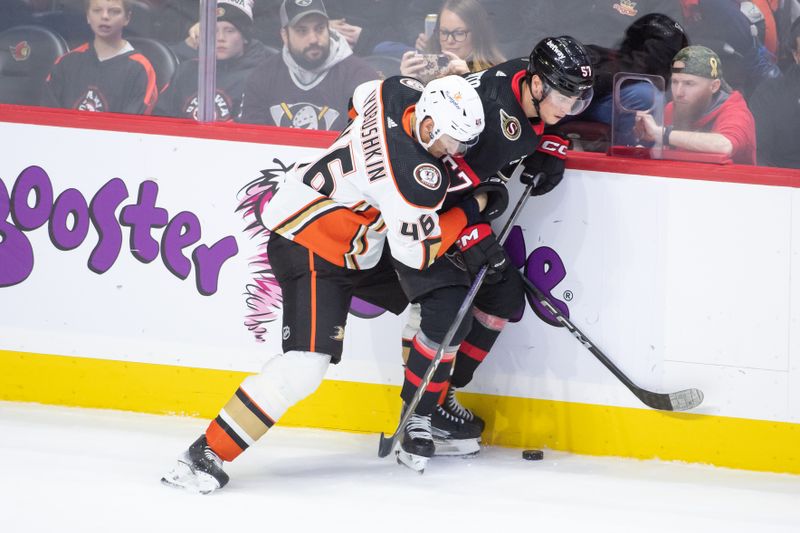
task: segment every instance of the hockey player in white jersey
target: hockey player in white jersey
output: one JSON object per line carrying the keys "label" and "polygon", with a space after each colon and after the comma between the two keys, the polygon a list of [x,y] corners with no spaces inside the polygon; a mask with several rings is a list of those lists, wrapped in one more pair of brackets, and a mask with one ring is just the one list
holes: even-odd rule
{"label": "hockey player in white jersey", "polygon": [[[450,76],[430,82],[426,87],[413,78],[395,77],[358,86],[353,97],[354,118],[325,154],[288,172],[282,186],[260,214],[264,226],[271,231],[267,251],[283,296],[283,353],[269,360],[259,374],[247,377],[210,425],[162,478],[163,483],[206,493],[222,487],[229,481],[222,462],[233,460],[269,430],[290,407],[316,390],[329,365],[340,362],[350,300],[354,295],[397,314],[409,303],[398,281],[393,262],[422,271],[451,246],[460,232],[479,217],[487,198],[480,190],[449,210],[439,214],[450,183],[440,157],[463,154],[484,128],[483,106],[475,90],[461,77]],[[418,433],[430,434],[430,418],[411,418],[399,455],[415,456],[414,442]]]}

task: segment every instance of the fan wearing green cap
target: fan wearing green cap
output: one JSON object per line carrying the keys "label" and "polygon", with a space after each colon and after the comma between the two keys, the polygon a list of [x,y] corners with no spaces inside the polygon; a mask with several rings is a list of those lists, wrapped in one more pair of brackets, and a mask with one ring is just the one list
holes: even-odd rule
{"label": "fan wearing green cap", "polygon": [[635,131],[642,142],[653,142],[659,138],[664,142],[662,146],[691,151],[720,154],[728,157],[735,163],[756,165],[756,141],[754,120],[741,93],[732,89],[724,80],[721,61],[715,52],[703,46],[689,46],[679,51],[673,59],[671,70],[671,85],[672,101],[665,108],[663,126],[658,125],[651,115],[645,112],[637,113]]}

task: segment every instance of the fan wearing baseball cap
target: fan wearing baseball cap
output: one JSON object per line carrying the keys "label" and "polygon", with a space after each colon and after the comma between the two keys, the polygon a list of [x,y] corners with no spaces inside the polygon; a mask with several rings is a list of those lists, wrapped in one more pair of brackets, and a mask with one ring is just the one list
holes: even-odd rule
{"label": "fan wearing baseball cap", "polygon": [[241,122],[310,129],[335,130],[343,129],[347,121],[347,102],[355,87],[366,81],[378,79],[378,74],[363,60],[355,56],[343,36],[330,28],[328,15],[322,0],[284,0],[280,8],[282,51],[264,62],[249,76],[244,90],[243,103],[239,119]]}
{"label": "fan wearing baseball cap", "polygon": [[732,89],[723,78],[722,64],[716,52],[702,46],[689,46],[679,51],[673,59],[671,70],[671,83],[672,101],[666,106],[664,114],[664,126],[659,126],[650,114],[638,112],[635,129],[641,141],[652,142],[659,138],[664,142],[662,146],[691,151],[720,154],[729,157],[734,163],[756,165],[756,140],[754,119],[741,93]]}

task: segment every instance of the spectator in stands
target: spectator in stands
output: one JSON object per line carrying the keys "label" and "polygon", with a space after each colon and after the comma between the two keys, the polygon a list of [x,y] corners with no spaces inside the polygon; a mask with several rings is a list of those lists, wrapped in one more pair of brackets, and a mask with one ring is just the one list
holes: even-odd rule
{"label": "spectator in stands", "polygon": [[147,59],[135,50],[121,35],[131,19],[131,0],[85,0],[86,19],[94,35],[93,41],[80,46],[56,60],[46,81],[42,105],[98,112],[115,112],[139,114],[150,114],[156,104],[158,95],[155,72]]}
{"label": "spectator in stands", "polygon": [[[612,122],[613,106],[613,82],[615,74],[622,72],[661,76],[666,81],[669,77],[673,57],[682,49],[688,46],[688,40],[680,24],[666,15],[653,13],[639,18],[626,29],[625,35],[619,49],[609,49],[594,45],[585,46],[592,60],[595,76],[594,97],[588,109],[575,118],[582,121],[599,122],[610,126]],[[620,91],[620,103],[626,110],[649,110],[653,104],[653,88],[647,83],[631,83],[623,85]],[[631,144],[631,135],[634,119],[633,113],[623,113],[617,116],[621,119],[616,124],[616,144]]]}
{"label": "spectator in stands", "polygon": [[704,46],[690,46],[679,51],[672,63],[671,88],[673,99],[665,108],[664,126],[659,126],[650,114],[639,112],[636,118],[636,133],[643,142],[653,142],[659,138],[663,140],[663,146],[698,152],[715,153],[730,157],[736,164],[756,164],[756,144],[754,120],[741,93],[732,89],[723,79],[722,64],[716,53]]}
{"label": "spectator in stands", "polygon": [[[214,99],[216,121],[232,121],[239,113],[245,81],[250,72],[267,57],[265,46],[251,36],[253,17],[252,10],[254,0],[218,0],[216,31],[216,93]],[[198,76],[199,64],[198,59],[194,58],[182,62],[167,90],[160,96],[158,104],[158,114],[179,117],[197,119],[198,101]]]}
{"label": "spectator in stands", "polygon": [[282,28],[281,34],[284,45],[281,53],[270,57],[254,69],[246,82],[240,116],[241,122],[311,129],[335,130],[344,128],[347,121],[347,103],[356,86],[380,76],[361,59],[355,56],[343,37],[329,28],[328,15],[321,0],[284,0],[280,12]]}
{"label": "spectator in stands", "polygon": [[755,119],[758,145],[757,158],[759,164],[800,169],[800,17],[792,25],[788,39],[795,63],[786,69],[782,78],[765,80],[755,91],[749,102]]}
{"label": "spectator in stands", "polygon": [[729,0],[684,0],[687,4],[686,30],[693,44],[704,46],[714,51],[723,61],[726,66],[726,81],[734,88],[748,97],[761,81],[781,75],[774,60],[754,35],[750,21],[741,10],[740,2]]}
{"label": "spectator in stands", "polygon": [[344,37],[356,55],[365,56],[384,53],[383,49],[390,43],[402,43],[405,39],[406,29],[402,27],[402,13],[405,8],[404,3],[396,0],[329,0],[326,7],[330,17],[330,27]]}
{"label": "spectator in stands", "polygon": [[[429,40],[424,33],[420,33],[416,42],[416,49],[425,52],[421,54],[416,51],[409,51],[404,54],[401,61],[401,73],[427,81],[433,78],[453,74],[463,74],[483,70],[505,61],[498,48],[493,29],[490,24],[488,15],[478,0],[446,0],[440,12],[432,35]],[[443,53],[447,60],[438,65],[432,64],[426,55]]]}

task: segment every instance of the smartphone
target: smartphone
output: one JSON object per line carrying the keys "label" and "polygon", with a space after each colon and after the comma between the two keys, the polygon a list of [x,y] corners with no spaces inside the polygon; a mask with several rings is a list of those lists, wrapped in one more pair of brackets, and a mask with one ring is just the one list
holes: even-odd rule
{"label": "smartphone", "polygon": [[427,14],[425,18],[424,25],[424,34],[429,41],[432,38],[434,29],[438,19],[438,15],[434,13],[432,14]]}
{"label": "smartphone", "polygon": [[424,58],[425,63],[418,77],[425,82],[440,76],[448,67],[451,58],[444,54],[419,54]]}

